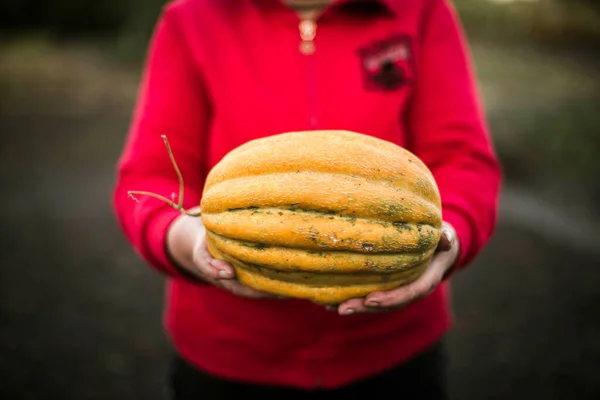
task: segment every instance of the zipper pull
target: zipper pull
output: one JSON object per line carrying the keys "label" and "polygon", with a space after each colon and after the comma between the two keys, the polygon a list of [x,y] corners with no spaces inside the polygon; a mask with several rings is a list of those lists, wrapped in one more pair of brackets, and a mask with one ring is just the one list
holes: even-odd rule
{"label": "zipper pull", "polygon": [[314,53],[315,49],[314,38],[315,40],[317,26],[315,21],[311,19],[303,19],[299,24],[299,30],[301,41],[300,47],[300,51],[302,54],[309,55]]}

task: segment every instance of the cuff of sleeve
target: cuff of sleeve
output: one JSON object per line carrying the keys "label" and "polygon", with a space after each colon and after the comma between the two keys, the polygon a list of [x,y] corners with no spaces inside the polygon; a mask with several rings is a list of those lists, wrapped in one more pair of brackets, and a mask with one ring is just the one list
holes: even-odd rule
{"label": "cuff of sleeve", "polygon": [[443,220],[449,224],[454,228],[459,246],[459,253],[453,266],[448,270],[444,276],[444,280],[451,277],[453,273],[465,266],[469,260],[469,249],[471,245],[472,235],[470,224],[466,218],[459,212],[452,209],[447,209],[443,211]]}
{"label": "cuff of sleeve", "polygon": [[206,283],[187,271],[178,266],[174,261],[167,250],[166,239],[168,231],[171,225],[177,217],[181,216],[181,212],[175,209],[169,208],[156,215],[154,219],[148,226],[148,234],[147,239],[148,247],[152,255],[156,268],[165,273],[171,277],[185,280],[197,283]]}

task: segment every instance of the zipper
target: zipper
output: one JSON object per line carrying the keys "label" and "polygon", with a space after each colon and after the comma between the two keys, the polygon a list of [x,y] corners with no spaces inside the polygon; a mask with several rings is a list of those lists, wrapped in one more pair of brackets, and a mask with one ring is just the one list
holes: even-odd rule
{"label": "zipper", "polygon": [[301,41],[299,47],[300,53],[307,57],[308,79],[307,89],[308,87],[309,114],[308,116],[310,129],[317,129],[317,123],[316,90],[316,73],[314,60],[315,44],[314,40],[315,40],[317,29],[316,19],[312,18],[304,18],[300,20],[298,27]]}
{"label": "zipper", "polygon": [[300,52],[305,55],[312,55],[315,50],[315,45],[314,40],[316,36],[317,25],[315,19],[302,19],[298,25],[301,40],[300,47]]}

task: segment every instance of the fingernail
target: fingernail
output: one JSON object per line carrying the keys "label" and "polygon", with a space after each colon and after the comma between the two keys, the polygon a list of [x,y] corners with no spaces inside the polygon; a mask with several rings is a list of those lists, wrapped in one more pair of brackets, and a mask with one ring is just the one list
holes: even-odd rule
{"label": "fingernail", "polygon": [[369,301],[365,304],[368,306],[373,307],[377,307],[381,304],[379,302],[375,301]]}
{"label": "fingernail", "polygon": [[350,315],[354,313],[354,309],[349,308],[342,312],[343,315]]}
{"label": "fingernail", "polygon": [[228,275],[230,275],[228,271],[224,270],[219,270],[218,275],[221,278],[226,278],[230,276]]}

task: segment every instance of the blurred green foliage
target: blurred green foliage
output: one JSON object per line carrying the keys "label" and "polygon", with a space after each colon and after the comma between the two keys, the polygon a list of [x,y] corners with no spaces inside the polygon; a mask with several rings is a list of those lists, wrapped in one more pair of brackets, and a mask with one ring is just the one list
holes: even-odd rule
{"label": "blurred green foliage", "polygon": [[[109,36],[113,40],[117,38],[119,49],[125,54],[142,55],[160,9],[169,0],[69,0],[39,1],[33,7],[31,2],[19,0],[3,0],[0,4],[0,26],[3,33],[19,31],[37,31],[54,38],[77,38],[93,36]],[[451,0],[459,11],[470,36],[487,37],[502,40],[520,37],[524,34],[542,40],[567,40],[571,39],[600,41],[600,0],[551,0],[502,2],[489,0]]]}
{"label": "blurred green foliage", "polygon": [[[600,96],[594,99],[586,98],[565,101],[552,108],[516,108],[491,114],[489,119],[503,165],[508,177],[521,182],[532,183],[541,179],[553,182],[559,186],[561,182],[574,181],[586,188],[587,193],[600,200],[600,161],[597,156],[600,151],[600,141],[597,136],[600,131],[600,118],[598,118],[598,110],[600,106]],[[504,139],[511,136],[517,136],[517,140],[511,141]]]}
{"label": "blurred green foliage", "polygon": [[[577,179],[596,193],[600,201],[600,140],[596,137],[600,131],[600,70],[596,67],[600,50],[600,0],[549,0],[504,2],[485,0],[450,0],[455,4],[473,48],[473,53],[487,106],[493,136],[509,177],[525,180],[532,176],[548,175],[565,180]],[[161,9],[168,0],[59,0],[38,2],[35,6],[24,0],[2,0],[0,6],[0,38],[8,35],[20,37],[20,43],[39,44],[41,36],[45,47],[52,48],[52,42],[80,42],[122,62],[131,62],[138,73],[151,34]],[[526,48],[523,52],[513,52],[517,48]],[[23,36],[36,38],[23,41]]]}
{"label": "blurred green foliage", "polygon": [[157,10],[164,4],[166,0],[106,0],[102,1],[94,0],[65,0],[39,1],[34,5],[27,1],[15,0],[3,0],[0,4],[0,27],[6,31],[42,30],[59,37],[65,36],[97,34],[116,34],[126,26],[131,24],[136,25],[141,20],[147,20],[152,23]]}
{"label": "blurred green foliage", "polygon": [[516,0],[512,1],[486,0],[451,0],[459,12],[464,25],[470,37],[474,37],[508,41],[521,40],[525,37],[542,42],[565,42],[571,44],[578,41],[584,41],[589,45],[600,40],[600,1],[594,0]]}
{"label": "blurred green foliage", "polygon": [[0,32],[4,37],[17,36],[32,36],[43,37],[53,41],[87,41],[92,40],[109,46],[116,55],[125,59],[139,61],[143,55],[161,8],[169,0],[70,0],[38,1],[34,7],[29,1],[13,0],[3,0],[0,4]]}

